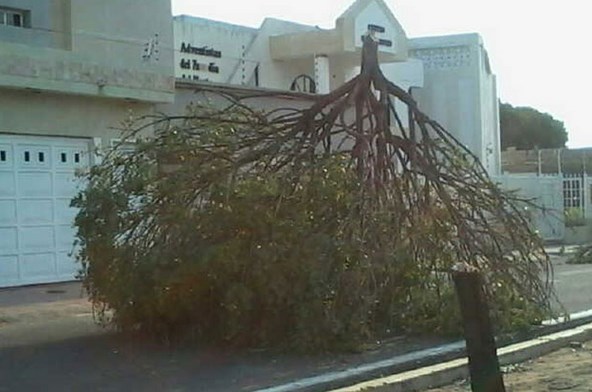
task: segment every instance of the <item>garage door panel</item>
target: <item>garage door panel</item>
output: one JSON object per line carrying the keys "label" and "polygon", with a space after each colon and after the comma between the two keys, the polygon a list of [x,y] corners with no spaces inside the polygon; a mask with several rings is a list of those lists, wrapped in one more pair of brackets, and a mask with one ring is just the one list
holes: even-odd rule
{"label": "garage door panel", "polygon": [[18,177],[18,188],[20,197],[52,197],[52,173],[48,172],[21,172]]}
{"label": "garage door panel", "polygon": [[55,219],[57,224],[72,224],[78,211],[77,208],[70,207],[71,198],[64,198],[60,199],[56,199],[55,204]]}
{"label": "garage door panel", "polygon": [[0,197],[15,197],[16,195],[15,178],[15,174],[12,172],[5,172],[0,169],[0,183],[3,186],[0,186]]}
{"label": "garage door panel", "polygon": [[75,174],[77,169],[87,169],[90,165],[89,145],[90,140],[53,137],[27,136],[0,134],[0,287],[62,281],[74,279],[78,267],[71,253],[74,249],[75,231],[73,224],[77,209],[70,207],[70,202],[84,183]]}
{"label": "garage door panel", "polygon": [[60,169],[69,169],[74,170],[78,168],[85,167],[87,166],[86,163],[88,159],[85,150],[79,147],[73,146],[58,145],[54,147],[54,153],[53,157],[55,166]]}
{"label": "garage door panel", "polygon": [[74,172],[67,172],[65,173],[59,172],[55,174],[54,180],[56,191],[54,196],[61,197],[73,198],[78,192],[81,187],[81,180],[75,177]]}
{"label": "garage door panel", "polygon": [[54,226],[48,226],[46,227],[20,227],[20,247],[21,251],[35,251],[51,249],[55,247],[54,236]]}
{"label": "garage door panel", "polygon": [[72,250],[75,238],[76,229],[70,225],[61,225],[56,227],[56,239],[57,237],[56,245],[59,250],[64,250],[68,251]]}
{"label": "garage door panel", "polygon": [[18,250],[18,239],[17,228],[0,228],[0,255],[12,254],[16,254]]}
{"label": "garage door panel", "polygon": [[52,199],[35,199],[31,200],[19,200],[19,223],[28,225],[35,224],[52,224],[54,220],[54,214],[53,210],[54,208]]}
{"label": "garage door panel", "polygon": [[9,281],[13,282],[18,281],[19,275],[19,268],[18,257],[15,255],[8,255],[4,256],[0,255],[0,281],[4,282],[5,281]]}
{"label": "garage door panel", "polygon": [[78,273],[79,265],[73,262],[73,258],[70,254],[70,252],[58,252],[58,263],[57,261],[58,275],[63,276],[70,278],[75,278],[75,275]]}
{"label": "garage door panel", "polygon": [[42,277],[49,277],[56,276],[56,262],[54,253],[47,252],[47,253],[25,254],[20,256],[20,264],[21,276],[27,279]]}
{"label": "garage door panel", "polygon": [[51,165],[51,149],[49,146],[37,144],[18,144],[16,149],[17,165],[19,169],[50,169]]}
{"label": "garage door panel", "polygon": [[0,200],[0,226],[7,226],[16,225],[17,221],[17,205],[16,200]]}
{"label": "garage door panel", "polygon": [[12,145],[3,143],[0,143],[0,169],[8,168],[12,169],[14,162],[13,153],[13,149]]}

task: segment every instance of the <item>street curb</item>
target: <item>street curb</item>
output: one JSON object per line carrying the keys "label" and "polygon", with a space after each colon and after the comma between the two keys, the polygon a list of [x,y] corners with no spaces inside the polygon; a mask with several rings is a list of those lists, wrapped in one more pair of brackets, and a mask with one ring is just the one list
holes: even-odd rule
{"label": "street curb", "polygon": [[[332,390],[332,392],[354,392],[368,390],[378,391],[387,390],[391,392],[408,391],[416,391],[443,386],[463,378],[467,378],[469,373],[467,358],[462,358],[447,362],[401,373],[365,382],[348,387]],[[569,330],[558,332],[531,340],[514,344],[498,349],[498,358],[502,366],[522,362],[551,352],[566,346],[573,341],[583,341],[592,339],[592,322]]]}
{"label": "street curb", "polygon": [[[449,379],[455,380],[467,377],[466,361],[462,362],[465,355],[465,341],[461,340],[455,342],[403,354],[392,358],[360,365],[355,367],[304,378],[284,384],[257,390],[256,392],[318,392],[332,390],[338,390],[353,385],[360,385],[371,380],[381,379],[387,375],[399,375],[414,372],[419,376],[423,374],[421,369],[436,369],[443,364],[449,361],[459,360],[458,368],[454,371],[447,367],[448,373],[441,376],[446,377],[441,385],[450,383]],[[501,347],[511,347],[527,342],[546,338],[562,332],[572,330],[592,322],[592,308],[591,310],[575,313],[568,318],[562,318],[546,321],[539,327],[521,335],[501,337],[496,343]],[[441,374],[432,370],[432,377],[436,383]],[[404,391],[411,390],[406,381],[402,387]]]}

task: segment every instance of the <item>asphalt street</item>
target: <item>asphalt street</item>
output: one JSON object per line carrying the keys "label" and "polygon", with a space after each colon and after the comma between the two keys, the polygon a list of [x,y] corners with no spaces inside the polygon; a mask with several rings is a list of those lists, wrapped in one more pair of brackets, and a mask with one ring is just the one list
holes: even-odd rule
{"label": "asphalt street", "polygon": [[[171,349],[151,345],[105,331],[94,323],[89,303],[82,296],[79,282],[65,284],[0,290],[0,391],[88,391],[229,391],[250,391],[326,372],[344,369],[442,343],[445,341],[415,341],[407,338],[383,345],[382,349],[371,353],[311,357],[289,356],[263,351],[234,352],[229,350],[182,347]],[[555,288],[560,299],[570,313],[592,309],[592,265],[568,265],[565,256],[553,256]]]}
{"label": "asphalt street", "polygon": [[573,264],[566,264],[567,257],[563,256],[552,256],[554,271],[554,275],[553,280],[557,294],[560,300],[569,312],[573,313],[585,310],[592,309],[592,264],[583,264],[579,265]]}

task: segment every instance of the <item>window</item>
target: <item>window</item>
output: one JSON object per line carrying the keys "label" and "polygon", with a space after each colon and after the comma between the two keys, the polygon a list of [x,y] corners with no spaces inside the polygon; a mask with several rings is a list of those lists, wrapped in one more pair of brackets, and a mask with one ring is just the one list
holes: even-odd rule
{"label": "window", "polygon": [[572,227],[585,225],[585,196],[584,179],[579,175],[575,176],[571,175],[564,175],[563,186],[564,211],[565,223],[566,227]]}
{"label": "window", "polygon": [[5,8],[0,7],[0,25],[6,25],[18,27],[25,27],[25,17],[26,11],[22,10],[15,9]]}
{"label": "window", "polygon": [[564,208],[568,209],[572,208],[576,208],[578,209],[582,208],[581,178],[567,178],[569,179],[564,179],[563,184]]}

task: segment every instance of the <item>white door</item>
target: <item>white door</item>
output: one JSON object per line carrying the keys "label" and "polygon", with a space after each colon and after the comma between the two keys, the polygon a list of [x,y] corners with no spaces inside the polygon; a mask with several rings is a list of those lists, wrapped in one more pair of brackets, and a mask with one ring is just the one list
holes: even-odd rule
{"label": "white door", "polygon": [[71,198],[76,194],[80,182],[75,175],[75,170],[90,167],[90,141],[86,139],[22,136],[0,134],[0,287],[4,287],[72,280],[77,272],[77,266],[72,255],[75,232],[72,223],[77,211],[69,206]]}

